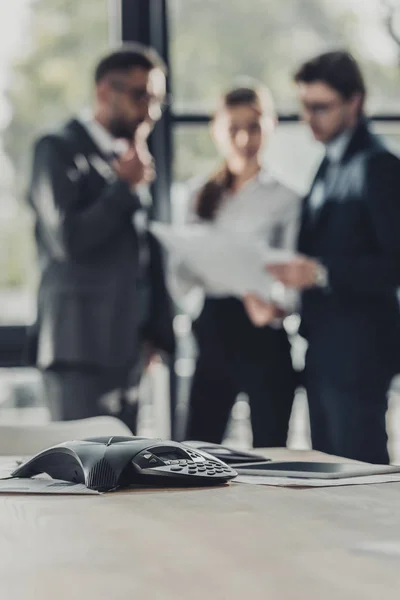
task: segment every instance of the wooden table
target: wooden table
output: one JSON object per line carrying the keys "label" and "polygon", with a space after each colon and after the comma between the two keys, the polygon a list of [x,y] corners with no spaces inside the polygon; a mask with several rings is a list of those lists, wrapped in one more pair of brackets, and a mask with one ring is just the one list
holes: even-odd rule
{"label": "wooden table", "polygon": [[[237,600],[380,600],[399,599],[400,592],[400,483],[300,490],[235,484],[217,488],[122,492],[97,496],[0,496],[0,600]],[[363,543],[399,541],[399,557],[362,551]],[[315,452],[297,452],[275,449],[265,452],[275,458],[336,460]]]}

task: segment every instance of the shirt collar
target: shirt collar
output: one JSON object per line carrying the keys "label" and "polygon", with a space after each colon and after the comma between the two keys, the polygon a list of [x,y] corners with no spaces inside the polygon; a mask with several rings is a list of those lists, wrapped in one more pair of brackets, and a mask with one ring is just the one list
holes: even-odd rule
{"label": "shirt collar", "polygon": [[269,166],[265,165],[263,165],[260,170],[256,177],[257,182],[261,184],[270,184],[275,181],[275,178],[274,174]]}
{"label": "shirt collar", "polygon": [[326,155],[331,163],[337,163],[341,161],[345,153],[353,133],[353,129],[347,129],[336,137],[331,141],[326,144]]}
{"label": "shirt collar", "polygon": [[236,192],[225,190],[224,195],[226,197],[237,196],[241,196],[242,192],[246,192],[247,193],[249,189],[252,189],[261,185],[265,184],[271,178],[265,167],[261,167],[261,168],[252,178],[245,182],[243,186]]}
{"label": "shirt collar", "polygon": [[100,122],[95,119],[94,115],[89,113],[90,114],[83,114],[80,120],[82,124],[86,129],[89,134],[102,153],[106,155],[110,155],[114,153],[120,154],[126,151],[128,144],[126,140],[116,139]]}

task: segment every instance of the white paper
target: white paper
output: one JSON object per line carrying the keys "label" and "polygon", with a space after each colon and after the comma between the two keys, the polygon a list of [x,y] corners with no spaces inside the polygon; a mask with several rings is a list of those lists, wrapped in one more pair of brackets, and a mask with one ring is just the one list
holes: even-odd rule
{"label": "white paper", "polygon": [[88,495],[99,494],[99,492],[87,488],[85,485],[53,479],[45,474],[37,476],[33,478],[10,478],[11,474],[22,461],[17,461],[13,459],[8,462],[2,463],[0,469],[0,494],[20,493],[21,494],[61,494]]}
{"label": "white paper", "polygon": [[303,488],[347,486],[352,485],[365,485],[400,482],[400,474],[386,475],[372,475],[329,480],[325,479],[293,478],[279,477],[240,475],[232,481],[235,483],[261,485],[265,485],[279,487],[299,487]]}
{"label": "white paper", "polygon": [[246,234],[238,234],[225,231],[213,225],[201,224],[196,224],[177,227],[161,223],[150,223],[150,230],[165,247],[169,251],[182,259],[195,276],[203,281],[208,290],[216,289],[219,295],[223,289],[227,294],[242,297],[246,294],[253,293],[268,301],[270,297],[271,286],[277,281],[266,272],[266,264],[271,263],[286,263],[294,256],[293,251],[269,248],[258,240]]}
{"label": "white paper", "polygon": [[378,541],[364,542],[352,548],[352,550],[362,553],[371,554],[379,556],[389,557],[393,557],[400,558],[400,540],[386,540],[384,541]]}
{"label": "white paper", "polygon": [[79,484],[41,477],[37,477],[33,478],[20,478],[4,479],[0,480],[0,494],[20,493],[21,494],[61,494],[84,495],[88,495],[99,494],[99,492],[87,488],[84,484]]}

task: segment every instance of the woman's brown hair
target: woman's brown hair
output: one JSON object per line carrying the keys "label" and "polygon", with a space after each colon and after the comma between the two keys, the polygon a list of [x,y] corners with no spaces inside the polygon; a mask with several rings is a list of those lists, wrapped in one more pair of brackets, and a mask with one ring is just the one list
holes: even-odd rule
{"label": "woman's brown hair", "polygon": [[[225,160],[212,174],[200,191],[197,198],[196,209],[196,213],[201,219],[208,220],[213,220],[221,202],[224,192],[232,188],[234,181],[234,175],[230,170]],[[260,111],[269,110],[273,114],[274,112],[272,100],[267,89],[262,89],[243,87],[238,87],[226,93],[222,98],[221,109],[236,107],[242,105],[255,105],[260,107]]]}

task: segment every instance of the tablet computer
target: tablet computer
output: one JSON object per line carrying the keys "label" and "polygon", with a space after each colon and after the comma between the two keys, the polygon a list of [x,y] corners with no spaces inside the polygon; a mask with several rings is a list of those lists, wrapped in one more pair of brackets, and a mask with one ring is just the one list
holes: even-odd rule
{"label": "tablet computer", "polygon": [[301,478],[310,479],[335,479],[400,473],[400,466],[384,465],[377,465],[365,463],[345,463],[286,461],[270,461],[262,463],[254,463],[230,464],[240,475],[243,475]]}

